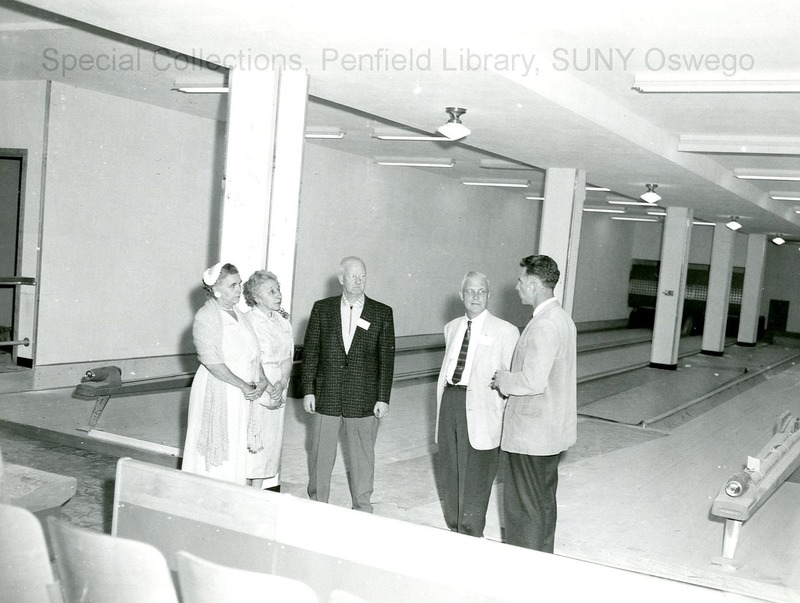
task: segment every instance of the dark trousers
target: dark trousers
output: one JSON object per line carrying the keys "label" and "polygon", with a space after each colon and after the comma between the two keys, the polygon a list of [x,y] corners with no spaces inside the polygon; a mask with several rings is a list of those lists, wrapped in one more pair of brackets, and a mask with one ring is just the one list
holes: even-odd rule
{"label": "dark trousers", "polygon": [[336,460],[338,443],[341,438],[348,464],[347,475],[352,501],[353,509],[372,513],[371,496],[373,492],[375,457],[374,450],[378,428],[378,418],[371,416],[360,418],[347,418],[316,413],[312,416],[311,429],[311,450],[309,456],[309,480],[307,492],[310,499],[328,503],[330,492],[332,471]]}
{"label": "dark trousers", "polygon": [[557,513],[556,493],[558,482],[558,466],[561,455],[540,456],[506,453],[509,461],[503,489],[505,524],[505,542],[511,544],[545,552],[553,553]]}
{"label": "dark trousers", "polygon": [[466,407],[466,388],[446,387],[443,394],[439,417],[438,440],[438,454],[440,474],[440,485],[444,516],[447,526],[453,531],[478,537],[482,536],[486,520],[486,514],[493,482],[497,471],[499,448],[488,450],[477,450],[470,445],[467,428]]}

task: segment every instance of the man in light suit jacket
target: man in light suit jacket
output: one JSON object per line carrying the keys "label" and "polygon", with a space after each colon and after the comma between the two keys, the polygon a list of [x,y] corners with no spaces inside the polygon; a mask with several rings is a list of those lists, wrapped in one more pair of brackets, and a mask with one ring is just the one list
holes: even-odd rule
{"label": "man in light suit jacket", "polygon": [[366,281],[366,266],[359,257],[346,257],[341,262],[338,276],[344,294],[314,302],[305,336],[301,381],[304,409],[312,415],[308,494],[310,499],[325,502],[329,499],[331,478],[340,435],[350,463],[347,474],[353,509],[372,513],[371,495],[373,491],[375,458],[374,450],[379,420],[388,414],[394,367],[395,340],[392,308],[364,295]]}
{"label": "man in light suit jacket", "polygon": [[446,350],[438,381],[436,437],[440,472],[440,487],[445,520],[450,530],[479,537],[483,535],[486,513],[492,486],[497,471],[503,412],[505,402],[501,395],[490,387],[495,371],[509,368],[515,345],[519,337],[519,328],[490,314],[487,309],[490,294],[488,279],[482,273],[470,272],[463,277],[460,295],[466,309],[466,315],[448,322],[444,329]]}
{"label": "man in light suit jacket", "polygon": [[576,328],[572,319],[552,295],[560,274],[556,262],[546,255],[527,256],[521,261],[518,282],[516,288],[522,303],[534,307],[533,317],[522,333],[513,357],[510,371],[500,371],[495,376],[494,385],[503,394],[509,396],[505,412],[501,449],[507,453],[510,469],[504,485],[505,543],[553,553],[557,511],[556,493],[558,481],[558,465],[561,453],[574,444],[577,436]]}

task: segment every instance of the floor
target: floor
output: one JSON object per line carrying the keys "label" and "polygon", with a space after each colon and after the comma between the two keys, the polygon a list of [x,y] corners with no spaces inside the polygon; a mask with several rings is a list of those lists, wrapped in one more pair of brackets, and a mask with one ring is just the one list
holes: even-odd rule
{"label": "floor", "polygon": [[[723,523],[709,514],[711,502],[729,475],[741,468],[748,454],[755,454],[769,438],[776,417],[787,408],[800,417],[800,348],[790,345],[728,346],[723,357],[699,355],[699,338],[685,338],[677,372],[646,368],[650,344],[628,331],[584,335],[579,343],[579,442],[565,454],[561,468],[556,553],[778,601],[797,601],[800,590],[800,545],[796,543],[800,519],[794,510],[800,503],[800,484],[788,481],[744,528],[735,561],[720,560]],[[106,532],[110,530],[114,469],[119,452],[76,435],[75,428],[86,422],[93,404],[69,398],[68,392],[53,390],[48,392],[0,395],[0,447],[5,461],[78,478],[77,493],[62,507],[62,514],[75,524]],[[435,380],[422,379],[396,383],[390,413],[381,423],[376,452],[375,513],[437,528],[445,529],[436,488],[436,450],[433,440]],[[149,404],[163,404],[168,397],[180,408],[186,392],[174,392],[137,399],[138,420],[130,421],[130,403],[107,408],[97,428],[180,446],[182,419],[155,426],[142,425]],[[290,400],[287,414],[282,473],[283,491],[304,498],[307,472],[306,417],[298,400]],[[487,516],[486,538],[501,540],[502,466]],[[349,507],[345,469],[338,460],[334,473],[331,503]]]}

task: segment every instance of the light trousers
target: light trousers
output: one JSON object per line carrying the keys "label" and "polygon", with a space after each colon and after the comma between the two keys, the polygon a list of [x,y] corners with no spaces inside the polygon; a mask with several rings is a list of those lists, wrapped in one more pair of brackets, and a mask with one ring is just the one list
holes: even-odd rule
{"label": "light trousers", "polygon": [[311,431],[311,449],[309,461],[309,480],[307,492],[310,499],[327,503],[330,495],[332,471],[336,460],[338,443],[341,438],[345,457],[345,462],[353,509],[372,513],[371,497],[374,487],[375,446],[379,420],[373,416],[358,418],[347,418],[340,416],[332,416],[315,413],[312,418]]}

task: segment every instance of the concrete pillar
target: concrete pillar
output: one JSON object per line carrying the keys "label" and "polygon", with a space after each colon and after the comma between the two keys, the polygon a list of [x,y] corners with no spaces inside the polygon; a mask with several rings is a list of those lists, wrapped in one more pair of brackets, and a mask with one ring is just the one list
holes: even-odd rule
{"label": "concrete pillar", "polygon": [[737,341],[737,345],[746,346],[755,346],[758,334],[758,322],[760,311],[760,305],[763,289],[763,282],[767,245],[767,237],[763,234],[750,234],[747,241],[747,252]]}
{"label": "concrete pillar", "polygon": [[677,362],[688,265],[688,261],[691,237],[693,210],[681,207],[669,207],[665,218],[662,238],[660,268],[656,304],[650,367],[673,370],[677,369]]}
{"label": "concrete pillar", "polygon": [[557,262],[561,275],[554,294],[567,312],[571,314],[573,306],[583,205],[585,200],[586,171],[570,168],[551,168],[546,170],[543,208],[539,240],[539,254],[548,255]]}
{"label": "concrete pillar", "polygon": [[268,266],[280,279],[284,293],[284,307],[290,307],[294,270],[295,249],[308,82],[306,71],[283,73],[277,70],[245,70],[234,68],[229,73],[228,123],[226,145],[225,177],[220,239],[220,260],[236,264],[244,281],[255,271]]}
{"label": "concrete pillar", "polygon": [[275,141],[275,157],[267,253],[267,268],[280,279],[284,308],[291,311],[294,280],[299,207],[309,78],[305,70],[292,71],[282,71],[280,81],[278,103],[280,110],[278,114]]}
{"label": "concrete pillar", "polygon": [[725,335],[728,313],[733,263],[734,244],[736,233],[721,223],[717,223],[714,229],[709,277],[704,318],[704,325],[701,348],[701,353],[709,355],[720,356],[724,354]]}

